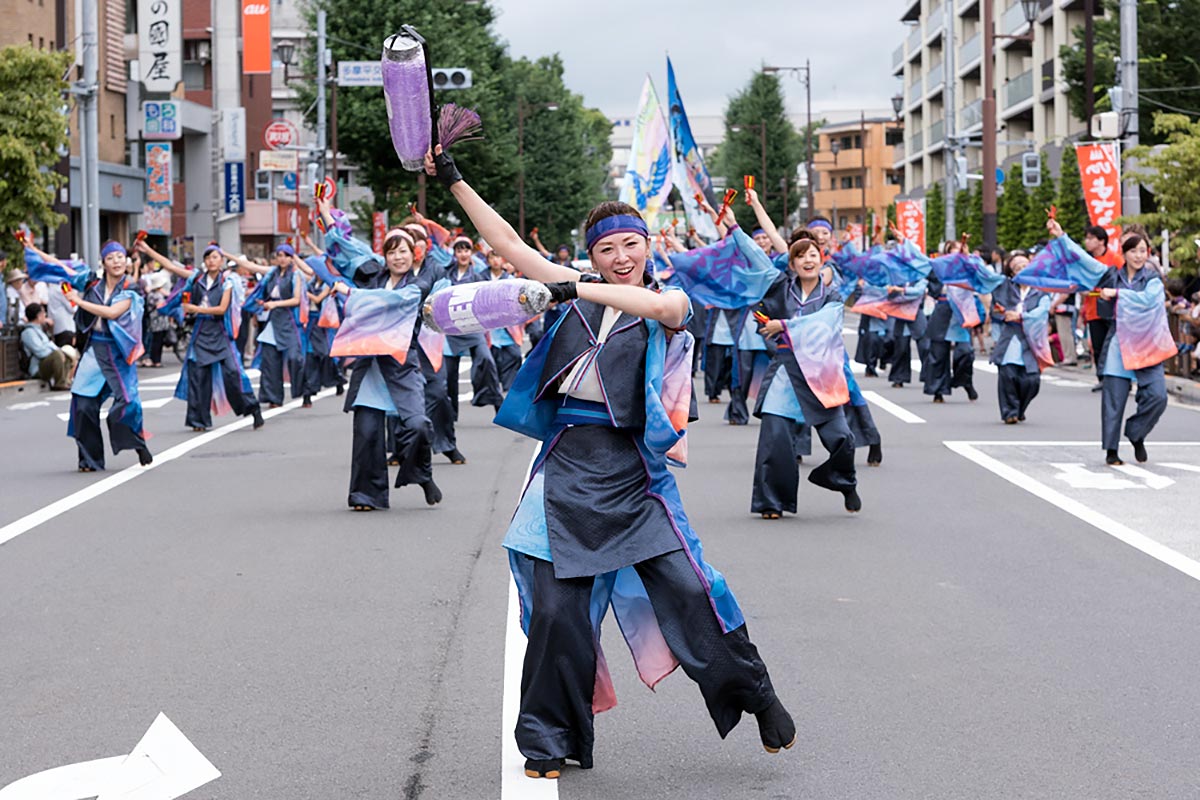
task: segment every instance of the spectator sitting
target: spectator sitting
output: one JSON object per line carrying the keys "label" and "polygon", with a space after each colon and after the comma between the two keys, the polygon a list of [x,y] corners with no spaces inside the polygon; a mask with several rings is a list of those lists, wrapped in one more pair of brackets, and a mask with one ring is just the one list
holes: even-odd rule
{"label": "spectator sitting", "polygon": [[48,301],[48,293],[45,285],[29,280],[26,273],[18,269],[8,274],[6,294],[8,309],[16,308],[16,316],[12,319],[15,323],[25,318],[27,306],[36,302],[45,307]]}
{"label": "spectator sitting", "polygon": [[26,306],[25,311],[27,323],[22,327],[20,335],[21,346],[30,357],[29,375],[49,383],[51,389],[58,390],[70,389],[72,373],[80,355],[70,345],[60,348],[53,343],[44,330],[47,320],[45,307],[35,302]]}

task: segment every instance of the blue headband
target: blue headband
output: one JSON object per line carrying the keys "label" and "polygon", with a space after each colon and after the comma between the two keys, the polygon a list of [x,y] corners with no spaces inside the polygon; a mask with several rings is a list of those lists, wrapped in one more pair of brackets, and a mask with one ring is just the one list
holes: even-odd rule
{"label": "blue headband", "polygon": [[645,222],[639,217],[631,215],[616,215],[601,219],[588,229],[586,235],[586,249],[590,252],[593,247],[600,239],[616,233],[637,233],[648,238],[649,232]]}
{"label": "blue headband", "polygon": [[101,254],[101,258],[103,259],[114,253],[119,253],[123,255],[127,255],[126,249],[120,243],[113,241],[109,241],[102,247]]}
{"label": "blue headband", "polygon": [[810,229],[817,228],[822,228],[832,232],[833,230],[831,223],[824,220],[813,220],[808,223],[806,227]]}
{"label": "blue headband", "polygon": [[765,234],[765,230],[760,227],[756,227],[753,231],[751,235],[753,236],[757,236],[761,234]]}
{"label": "blue headband", "polygon": [[291,245],[284,242],[274,249],[276,253],[284,253],[290,256],[295,256],[295,251]]}
{"label": "blue headband", "polygon": [[206,258],[210,253],[215,251],[219,251],[220,249],[219,245],[215,242],[211,242],[204,248],[203,252],[202,257]]}

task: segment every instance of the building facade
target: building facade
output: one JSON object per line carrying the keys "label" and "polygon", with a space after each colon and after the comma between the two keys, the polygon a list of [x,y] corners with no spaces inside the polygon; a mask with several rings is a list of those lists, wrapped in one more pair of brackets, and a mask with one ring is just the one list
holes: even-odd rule
{"label": "building facade", "polygon": [[892,142],[898,140],[902,133],[900,124],[892,117],[875,117],[826,126],[818,130],[817,151],[814,155],[814,196],[815,214],[829,218],[836,229],[841,230],[852,224],[861,225],[869,232],[874,221],[882,222],[886,217],[886,210],[900,192],[901,173],[893,166]]}
{"label": "building facade", "polygon": [[[983,72],[982,68],[983,36],[980,0],[904,0],[901,18],[910,30],[892,56],[892,74],[902,80],[900,91],[905,129],[904,143],[896,145],[893,158],[895,169],[902,172],[906,196],[921,197],[932,184],[945,179],[947,136],[979,136],[982,129]],[[996,38],[994,45],[994,82],[998,136],[997,164],[1006,165],[1028,151],[1046,151],[1053,171],[1057,174],[1062,144],[1085,133],[1087,125],[1070,114],[1059,54],[1060,47],[1074,43],[1074,29],[1084,25],[1084,0],[1040,0],[1037,19],[1027,24],[1021,3],[1004,0],[995,3],[994,31],[998,37],[1022,36],[1032,31],[1032,38]],[[970,173],[979,173],[982,152],[977,146],[963,149]],[[1096,2],[1098,14],[1103,4]]]}

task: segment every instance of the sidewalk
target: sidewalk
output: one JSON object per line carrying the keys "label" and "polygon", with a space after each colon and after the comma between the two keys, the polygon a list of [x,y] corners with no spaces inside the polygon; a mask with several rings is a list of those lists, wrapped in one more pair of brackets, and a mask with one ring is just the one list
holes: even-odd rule
{"label": "sidewalk", "polygon": [[7,403],[17,402],[24,400],[44,399],[46,396],[59,393],[51,391],[46,383],[35,379],[0,382],[0,402]]}

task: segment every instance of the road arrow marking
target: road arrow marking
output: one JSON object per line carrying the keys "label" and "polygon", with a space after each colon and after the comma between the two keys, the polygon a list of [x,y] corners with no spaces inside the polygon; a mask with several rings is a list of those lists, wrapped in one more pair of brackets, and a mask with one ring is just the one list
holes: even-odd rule
{"label": "road arrow marking", "polygon": [[220,777],[220,773],[164,714],[160,713],[130,754],[77,763],[43,771],[14,782],[0,790],[0,800],[83,800],[94,797],[100,800],[173,800]]}
{"label": "road arrow marking", "polygon": [[1050,463],[1060,472],[1054,476],[1059,480],[1066,482],[1071,488],[1080,489],[1108,490],[1139,489],[1145,488],[1142,484],[1121,478],[1109,471],[1092,471],[1088,469],[1081,463]]}
{"label": "road arrow marking", "polygon": [[1163,489],[1175,484],[1173,479],[1153,473],[1143,468],[1134,465],[1124,464],[1125,465],[1115,466],[1114,469],[1132,477],[1143,480],[1148,487],[1152,489]]}
{"label": "road arrow marking", "polygon": [[1200,466],[1190,464],[1173,462],[1162,462],[1161,466],[1180,470],[1184,471],[1200,473]]}

